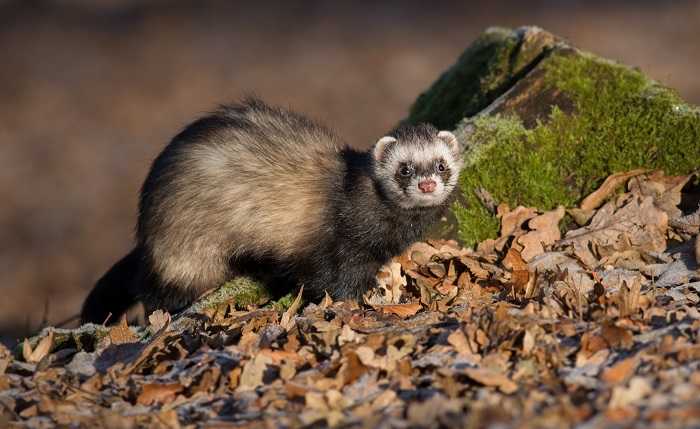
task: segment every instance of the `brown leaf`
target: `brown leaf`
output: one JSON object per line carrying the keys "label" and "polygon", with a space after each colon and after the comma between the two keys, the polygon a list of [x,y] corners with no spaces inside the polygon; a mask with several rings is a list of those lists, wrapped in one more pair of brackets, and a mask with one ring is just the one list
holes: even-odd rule
{"label": "brown leaf", "polygon": [[536,210],[533,208],[527,208],[522,206],[518,206],[514,210],[510,211],[506,209],[501,216],[501,226],[500,237],[507,237],[513,235],[517,237],[518,236],[525,232],[522,228],[523,224],[530,219],[537,216]]}
{"label": "brown leaf", "polygon": [[629,178],[637,176],[648,171],[644,169],[637,169],[626,172],[622,172],[613,174],[607,177],[601,186],[596,190],[583,199],[580,205],[580,209],[585,210],[590,210],[598,208],[617,188],[626,183]]}
{"label": "brown leaf", "polygon": [[284,361],[294,362],[298,364],[303,363],[303,359],[298,353],[281,350],[275,350],[266,348],[259,351],[258,353],[269,357],[272,364],[279,365]]}
{"label": "brown leaf", "polygon": [[418,301],[413,303],[400,304],[382,305],[377,305],[373,306],[374,309],[380,312],[387,314],[393,314],[403,318],[409,317],[414,315],[421,309],[421,305]]}
{"label": "brown leaf", "polygon": [[559,223],[567,211],[560,205],[557,209],[546,212],[529,220],[528,225],[530,231],[516,238],[515,242],[522,246],[522,258],[526,261],[530,261],[535,257],[544,253],[545,247],[553,244],[561,238],[561,233],[559,227]]}
{"label": "brown leaf", "polygon": [[465,374],[472,379],[486,386],[497,387],[502,393],[511,394],[518,390],[518,385],[511,380],[505,375],[494,370],[483,368],[469,368],[465,370]]}
{"label": "brown leaf", "polygon": [[392,261],[381,268],[377,278],[378,287],[384,290],[384,292],[381,296],[380,300],[378,295],[373,298],[369,298],[374,304],[396,304],[400,303],[403,294],[402,290],[407,284],[406,278],[401,272],[401,264],[397,262]]}
{"label": "brown leaf", "polygon": [[36,347],[32,350],[30,343],[26,338],[24,341],[22,350],[24,361],[31,363],[37,363],[43,359],[47,355],[48,355],[53,345],[54,332],[50,330],[48,334],[40,340]]}
{"label": "brown leaf", "polygon": [[272,358],[262,354],[257,354],[254,358],[248,361],[243,367],[237,389],[238,391],[252,390],[263,384],[263,374],[267,367],[267,365],[272,363]]}
{"label": "brown leaf", "polygon": [[324,291],[324,297],[323,299],[319,305],[321,309],[326,309],[332,306],[333,302],[332,298],[330,296],[327,291]]}
{"label": "brown leaf", "polygon": [[601,376],[602,380],[609,384],[619,384],[628,380],[634,373],[639,362],[636,356],[635,356],[621,360],[611,367],[605,369]]}
{"label": "brown leaf", "polygon": [[471,257],[467,256],[463,256],[458,260],[464,265],[465,265],[474,276],[480,279],[488,279],[490,275],[489,271],[483,268],[483,267],[479,261]]}
{"label": "brown leaf", "polygon": [[160,384],[157,383],[153,384],[144,384],[142,390],[137,399],[137,403],[144,405],[150,405],[156,403],[160,403],[162,404],[170,402],[175,399],[176,395],[183,390],[184,387],[179,383],[168,383]]}
{"label": "brown leaf", "polygon": [[602,336],[593,334],[589,332],[583,334],[581,341],[581,351],[587,353],[585,354],[591,355],[601,350],[607,349],[609,346],[609,344]]}
{"label": "brown leaf", "polygon": [[164,327],[170,323],[171,317],[169,313],[165,311],[159,309],[150,314],[148,318],[151,331],[155,333],[159,331]]}
{"label": "brown leaf", "polygon": [[448,343],[453,346],[458,353],[469,354],[474,354],[469,345],[466,337],[461,329],[457,329],[450,334],[447,339]]}
{"label": "brown leaf", "polygon": [[638,180],[630,181],[629,188],[630,192],[639,195],[653,198],[655,206],[664,211],[671,220],[681,216],[682,212],[677,206],[681,201],[681,191],[685,185],[695,174],[680,176],[666,176],[663,171],[655,171],[649,175]]}
{"label": "brown leaf", "polygon": [[410,260],[414,262],[419,265],[426,265],[437,252],[437,249],[424,242],[416,242],[407,249],[405,253],[410,256]]}
{"label": "brown leaf", "polygon": [[604,324],[601,330],[601,335],[609,345],[610,347],[617,348],[630,348],[634,343],[633,335],[626,329],[622,328],[609,324]]}
{"label": "brown leaf", "polygon": [[588,226],[566,232],[565,238],[560,241],[561,245],[572,247],[575,255],[589,268],[597,267],[599,258],[617,251],[636,249],[647,251],[662,252],[666,247],[666,232],[668,228],[668,215],[654,206],[652,197],[640,197],[628,194],[613,201],[606,203],[595,215]]}
{"label": "brown leaf", "polygon": [[529,270],[528,264],[523,259],[519,251],[511,247],[505,257],[504,256],[503,265],[507,268],[512,269],[511,280],[514,294],[519,297],[523,295],[529,283],[534,280],[534,275]]}
{"label": "brown leaf", "polygon": [[132,331],[129,327],[126,318],[124,314],[120,320],[120,323],[112,327],[109,332],[109,337],[112,344],[120,344],[133,343],[138,341],[138,338]]}
{"label": "brown leaf", "polygon": [[481,360],[481,356],[473,351],[465,334],[461,329],[457,329],[450,334],[447,339],[448,343],[453,346],[456,351],[461,355],[466,358],[471,360],[475,363],[479,363]]}
{"label": "brown leaf", "polygon": [[525,355],[529,355],[533,350],[535,347],[535,337],[532,333],[530,329],[526,330],[525,329],[525,333],[523,337],[523,343],[522,350]]}
{"label": "brown leaf", "polygon": [[287,310],[283,314],[280,321],[280,325],[287,331],[291,330],[295,324],[295,316],[299,309],[301,305],[302,301],[303,285],[299,291],[297,296],[293,302]]}
{"label": "brown leaf", "polygon": [[349,351],[343,356],[341,366],[337,376],[342,386],[352,383],[365,373],[366,373],[368,369],[361,361],[358,355],[353,351]]}

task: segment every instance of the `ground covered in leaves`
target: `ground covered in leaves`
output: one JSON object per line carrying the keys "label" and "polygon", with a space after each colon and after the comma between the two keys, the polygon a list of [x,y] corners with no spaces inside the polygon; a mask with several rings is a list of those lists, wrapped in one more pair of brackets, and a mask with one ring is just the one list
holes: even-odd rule
{"label": "ground covered in leaves", "polygon": [[0,348],[0,426],[44,427],[65,426],[104,427],[469,427],[700,427],[700,285],[697,199],[682,193],[696,180],[693,176],[669,177],[659,173],[635,171],[614,175],[575,209],[559,208],[542,214],[531,208],[496,206],[501,225],[500,238],[480,243],[476,250],[460,248],[455,242],[437,241],[416,244],[378,273],[379,287],[367,295],[364,303],[323,301],[304,305],[297,298],[286,311],[267,307],[241,309],[228,301],[204,311],[174,317],[162,312],[153,313],[146,328],[128,327],[125,321],[111,328],[89,327],[80,331],[48,330],[15,352]]}

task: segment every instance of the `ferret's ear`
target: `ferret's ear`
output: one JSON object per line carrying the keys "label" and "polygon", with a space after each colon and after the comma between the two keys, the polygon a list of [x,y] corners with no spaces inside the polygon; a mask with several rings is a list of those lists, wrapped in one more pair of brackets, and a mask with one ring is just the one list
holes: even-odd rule
{"label": "ferret's ear", "polygon": [[460,146],[458,141],[456,137],[452,132],[448,131],[441,131],[436,135],[439,139],[446,143],[453,153],[458,154],[460,151]]}
{"label": "ferret's ear", "polygon": [[397,142],[396,138],[389,136],[385,136],[378,140],[375,145],[373,149],[373,156],[376,161],[382,161],[385,157],[389,146]]}

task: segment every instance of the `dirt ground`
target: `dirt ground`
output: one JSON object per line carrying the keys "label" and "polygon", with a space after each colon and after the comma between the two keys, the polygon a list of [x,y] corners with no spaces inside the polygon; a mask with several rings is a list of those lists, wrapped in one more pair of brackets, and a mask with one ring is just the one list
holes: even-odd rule
{"label": "dirt ground", "polygon": [[353,146],[367,146],[404,116],[415,97],[449,66],[478,33],[490,26],[539,25],[570,40],[577,46],[638,67],[694,103],[700,103],[700,82],[696,78],[700,63],[700,1],[639,2],[535,1],[524,7],[516,1],[490,2],[488,6],[474,2],[384,2],[380,4],[349,2],[253,2],[246,4],[218,1],[101,1],[98,6],[84,0],[0,1],[0,243],[0,337],[7,343],[38,328],[44,319],[53,324],[76,313],[91,284],[131,246],[138,189],[154,156],[185,123],[222,103],[249,94],[305,112],[331,126]]}

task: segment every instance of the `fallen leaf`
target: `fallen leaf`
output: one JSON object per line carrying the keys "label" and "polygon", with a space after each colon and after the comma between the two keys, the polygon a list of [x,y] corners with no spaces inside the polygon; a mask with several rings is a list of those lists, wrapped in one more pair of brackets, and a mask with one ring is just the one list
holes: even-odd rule
{"label": "fallen leaf", "polygon": [[609,408],[612,409],[623,407],[637,402],[651,393],[652,389],[650,382],[646,378],[637,376],[631,379],[628,386],[617,386],[613,389],[611,398],[609,402]]}
{"label": "fallen leaf", "polygon": [[364,337],[364,335],[358,333],[353,330],[348,324],[344,324],[340,334],[337,339],[339,347],[345,344],[350,343],[359,343]]}
{"label": "fallen leaf", "polygon": [[159,309],[150,314],[148,318],[149,322],[149,327],[152,333],[158,332],[164,327],[170,323],[171,317],[169,313],[165,311]]}
{"label": "fallen leaf", "polygon": [[333,302],[332,298],[330,296],[327,291],[324,291],[324,297],[323,299],[319,305],[321,309],[326,309],[332,306]]}
{"label": "fallen leaf", "polygon": [[[668,226],[668,216],[662,211],[655,207],[651,197],[640,197],[632,195],[627,195],[607,203],[595,214],[588,226],[566,232],[565,239],[559,241],[560,246],[571,246],[575,255],[589,268],[597,268],[599,258],[615,251],[621,251],[631,249],[660,252],[666,249],[666,240],[665,236]],[[621,206],[617,207],[618,202]]]}
{"label": "fallen leaf", "polygon": [[518,390],[518,385],[509,379],[508,377],[501,373],[489,369],[481,368],[468,368],[463,371],[468,377],[486,386],[497,387],[502,393],[511,394]]}
{"label": "fallen leaf", "polygon": [[286,330],[289,331],[295,324],[295,316],[299,309],[301,305],[302,301],[302,295],[304,287],[302,286],[299,291],[297,296],[293,302],[287,310],[283,314],[280,321],[280,325]]}
{"label": "fallen leaf", "polygon": [[267,365],[272,363],[272,359],[270,357],[263,354],[257,354],[254,358],[248,361],[243,367],[237,388],[238,391],[252,390],[263,384],[263,378],[264,372],[267,368]]}
{"label": "fallen leaf", "polygon": [[53,345],[54,331],[49,331],[48,335],[41,339],[33,350],[27,339],[24,340],[23,347],[23,357],[26,362],[37,363],[49,354]]}
{"label": "fallen leaf", "polygon": [[415,315],[421,308],[421,305],[418,301],[413,303],[399,304],[381,305],[377,305],[373,306],[374,309],[380,312],[387,314],[393,314],[402,318],[404,318]]}
{"label": "fallen leaf", "polygon": [[535,209],[521,206],[517,206],[513,211],[505,210],[500,217],[501,219],[501,226],[500,237],[508,237],[513,235],[518,236],[525,232],[522,228],[523,224],[530,219],[538,215]]}
{"label": "fallen leaf", "polygon": [[628,188],[631,193],[653,198],[654,205],[665,212],[671,220],[681,217],[682,212],[677,206],[681,201],[681,190],[695,174],[680,176],[667,176],[661,171],[656,171],[640,180],[630,181]]}
{"label": "fallen leaf", "polygon": [[176,395],[183,390],[184,387],[179,383],[166,383],[162,384],[145,384],[142,386],[142,390],[137,399],[137,403],[144,405],[150,405],[156,403],[164,404],[170,402],[175,399]]}
{"label": "fallen leaf", "polygon": [[490,272],[484,268],[479,261],[471,257],[467,256],[463,256],[458,260],[464,265],[465,265],[474,276],[481,279],[486,279],[490,277]]}
{"label": "fallen leaf", "polygon": [[403,294],[402,290],[407,284],[406,277],[401,272],[401,264],[397,262],[392,261],[381,268],[377,278],[378,287],[382,288],[385,292],[382,297],[382,303],[387,303],[396,304],[400,303]]}
{"label": "fallen leaf", "polygon": [[535,257],[544,253],[545,247],[553,244],[561,238],[561,233],[559,227],[559,223],[566,213],[564,206],[559,206],[557,209],[543,213],[529,220],[528,225],[530,231],[523,234],[516,238],[515,242],[522,246],[521,254],[524,261],[530,261]]}
{"label": "fallen leaf", "polygon": [[619,384],[624,382],[630,378],[634,373],[639,362],[636,356],[634,356],[622,360],[618,362],[611,367],[604,369],[601,378],[604,381],[609,384]]}
{"label": "fallen leaf", "polygon": [[126,315],[123,315],[120,320],[119,324],[112,327],[109,331],[109,337],[112,344],[124,344],[137,342],[138,338],[132,331],[129,327],[126,319]]}
{"label": "fallen leaf", "polygon": [[412,261],[419,265],[426,265],[432,258],[437,252],[437,249],[424,242],[418,242],[413,244],[407,249],[405,253],[409,255]]}
{"label": "fallen leaf", "polygon": [[579,207],[582,210],[590,210],[598,208],[616,189],[626,183],[629,178],[637,176],[649,171],[645,169],[636,169],[626,172],[622,172],[613,174],[607,177],[601,186],[596,190],[583,199]]}
{"label": "fallen leaf", "polygon": [[525,330],[525,332],[523,338],[523,343],[522,350],[525,355],[529,355],[533,350],[535,346],[535,337],[530,330]]}

